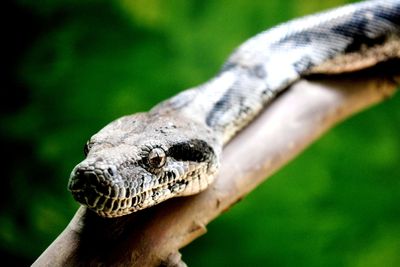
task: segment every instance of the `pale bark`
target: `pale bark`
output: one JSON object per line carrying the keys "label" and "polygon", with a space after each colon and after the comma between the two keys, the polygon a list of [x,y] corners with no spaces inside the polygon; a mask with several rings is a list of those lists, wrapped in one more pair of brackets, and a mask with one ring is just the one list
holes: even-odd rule
{"label": "pale bark", "polygon": [[380,102],[394,93],[396,86],[393,75],[384,75],[373,76],[363,74],[348,76],[336,76],[329,79],[308,81],[301,80],[280,96],[250,125],[230,142],[224,150],[220,174],[213,185],[203,193],[189,197],[176,198],[141,212],[115,219],[102,219],[84,208],[80,208],[68,226],[37,260],[33,266],[88,266],[92,265],[119,266],[157,266],[161,264],[170,266],[181,264],[178,250],[206,232],[205,226],[212,220],[228,209],[268,177],[297,155],[336,123],[363,109]]}

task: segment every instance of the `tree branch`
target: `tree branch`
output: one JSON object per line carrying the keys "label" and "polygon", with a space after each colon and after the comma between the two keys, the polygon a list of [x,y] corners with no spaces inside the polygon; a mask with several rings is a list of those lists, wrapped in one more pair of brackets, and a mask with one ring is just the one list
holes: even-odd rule
{"label": "tree branch", "polygon": [[224,148],[220,174],[213,185],[203,193],[189,197],[176,198],[146,210],[116,219],[103,219],[81,206],[68,226],[60,235],[43,253],[32,266],[78,266],[105,265],[156,266],[161,265],[172,266],[182,264],[178,250],[206,232],[205,226],[212,220],[228,209],[268,177],[297,155],[321,135],[338,122],[365,108],[382,101],[394,93],[396,86],[394,76],[399,82],[399,76],[387,75],[371,76],[371,72],[348,76],[334,76],[334,80],[325,78],[311,81],[301,80],[280,96],[249,126]]}

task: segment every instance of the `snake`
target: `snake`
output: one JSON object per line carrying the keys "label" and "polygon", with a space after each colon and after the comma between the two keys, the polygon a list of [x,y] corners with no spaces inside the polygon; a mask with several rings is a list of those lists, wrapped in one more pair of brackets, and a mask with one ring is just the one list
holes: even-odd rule
{"label": "snake", "polygon": [[245,127],[281,93],[298,80],[311,74],[339,74],[361,70],[400,56],[400,0],[371,0],[346,5],[333,9],[291,20],[264,31],[250,38],[233,51],[216,75],[198,86],[185,90],[158,104],[147,112],[142,112],[124,116],[113,121],[91,137],[84,147],[85,159],[73,168],[68,183],[68,188],[77,202],[103,217],[111,218],[125,215],[148,208],[173,197],[193,195],[207,189],[217,176],[223,147],[241,130]]}

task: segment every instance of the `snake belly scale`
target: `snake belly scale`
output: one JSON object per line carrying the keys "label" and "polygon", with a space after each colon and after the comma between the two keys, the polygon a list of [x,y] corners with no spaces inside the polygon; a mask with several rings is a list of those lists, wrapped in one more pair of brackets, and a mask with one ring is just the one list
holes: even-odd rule
{"label": "snake belly scale", "polygon": [[[77,201],[104,217],[115,217],[125,215],[151,206],[173,197],[196,194],[206,189],[213,181],[217,173],[223,146],[239,131],[260,113],[276,95],[305,75],[317,72],[330,73],[334,68],[336,74],[350,69],[340,67],[337,62],[348,55],[359,55],[370,49],[378,50],[388,44],[392,44],[378,60],[383,61],[391,57],[400,57],[399,37],[400,33],[400,0],[373,0],[349,5],[321,13],[293,20],[256,35],[241,45],[228,59],[216,76],[202,85],[185,91],[159,104],[148,112],[125,116],[110,123],[93,136],[85,146],[86,158],[73,169],[68,186]],[[366,60],[359,68],[367,67],[375,61]],[[358,60],[362,62],[363,56],[358,56]]]}

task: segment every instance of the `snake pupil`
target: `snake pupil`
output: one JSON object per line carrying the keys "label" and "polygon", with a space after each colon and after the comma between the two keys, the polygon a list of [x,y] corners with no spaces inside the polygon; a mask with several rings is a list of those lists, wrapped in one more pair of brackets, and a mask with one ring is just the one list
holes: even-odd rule
{"label": "snake pupil", "polygon": [[160,148],[153,148],[155,149],[151,150],[148,156],[148,162],[151,167],[158,168],[162,167],[165,163],[165,158],[166,156],[164,150]]}

